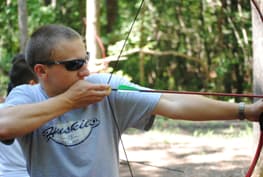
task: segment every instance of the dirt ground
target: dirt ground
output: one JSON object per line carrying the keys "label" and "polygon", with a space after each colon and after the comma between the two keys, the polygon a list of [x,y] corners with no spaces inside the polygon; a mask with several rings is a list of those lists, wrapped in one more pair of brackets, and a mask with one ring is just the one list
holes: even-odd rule
{"label": "dirt ground", "polygon": [[[229,138],[212,135],[210,136],[203,136],[197,137],[181,134],[176,134],[172,135],[167,133],[162,133],[154,131],[130,135],[125,134],[122,138],[128,155],[134,177],[244,177],[254,155],[255,149],[257,147],[253,147],[253,137],[251,136],[234,137]],[[131,177],[122,148],[120,146],[120,157],[121,161],[120,170],[121,177]]]}

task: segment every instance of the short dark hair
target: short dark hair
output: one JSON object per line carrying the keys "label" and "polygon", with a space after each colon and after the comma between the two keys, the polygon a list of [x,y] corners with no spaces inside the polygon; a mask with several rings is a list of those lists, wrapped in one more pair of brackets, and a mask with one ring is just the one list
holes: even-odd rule
{"label": "short dark hair", "polygon": [[52,61],[52,57],[53,53],[56,49],[62,40],[72,40],[74,39],[81,38],[80,34],[71,28],[62,25],[54,24],[49,24],[51,25],[46,25],[41,27],[38,29],[32,34],[30,39],[27,44],[25,53],[26,61],[32,69],[33,69],[36,64],[48,61]]}
{"label": "short dark hair", "polygon": [[12,61],[12,66],[9,73],[9,77],[10,81],[8,85],[7,93],[8,93],[15,87],[22,84],[28,84],[30,80],[34,80],[36,83],[38,80],[38,79],[36,75],[27,64],[25,60],[25,55],[23,54],[19,54],[15,56]]}

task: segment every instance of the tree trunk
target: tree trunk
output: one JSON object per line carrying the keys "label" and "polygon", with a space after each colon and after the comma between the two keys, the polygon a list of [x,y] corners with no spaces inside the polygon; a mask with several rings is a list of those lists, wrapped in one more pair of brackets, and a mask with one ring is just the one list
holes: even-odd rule
{"label": "tree trunk", "polygon": [[24,53],[26,43],[28,36],[27,19],[27,13],[26,0],[18,0],[18,21],[20,36],[19,34],[20,38],[20,52],[23,53]]}
{"label": "tree trunk", "polygon": [[99,58],[98,53],[98,48],[96,44],[96,38],[97,34],[99,37],[99,25],[98,21],[99,7],[99,0],[86,0],[86,43],[87,51],[91,52],[90,53],[90,62],[91,64],[94,63],[96,58]]}
{"label": "tree trunk", "polygon": [[44,3],[46,6],[51,5],[54,9],[56,6],[56,0],[44,0]]}
{"label": "tree trunk", "polygon": [[[256,94],[263,94],[263,60],[262,56],[263,44],[263,23],[260,18],[259,14],[256,9],[254,5],[252,3],[252,20],[253,40],[253,92]],[[258,163],[257,167],[253,175],[254,177],[258,176],[263,177],[263,165],[262,154]],[[259,132],[259,126],[255,122],[254,127],[254,134],[255,140],[254,149],[256,148],[257,140],[258,142]],[[261,0],[257,0],[256,2],[262,13],[263,10],[263,1]]]}
{"label": "tree trunk", "polygon": [[107,31],[108,33],[112,32],[114,24],[115,24],[117,18],[118,12],[118,1],[116,0],[106,0],[106,6],[107,10],[106,8],[107,14]]}
{"label": "tree trunk", "polygon": [[[140,52],[139,55],[139,66],[140,80],[140,84],[143,85],[144,85],[145,81],[145,72],[144,67],[145,63],[144,58],[145,57],[143,52]],[[140,48],[142,48],[145,44],[145,40],[146,42],[145,37],[147,35],[144,35],[144,20],[145,10],[145,6],[143,6],[141,10],[141,20],[142,18],[140,25]]]}

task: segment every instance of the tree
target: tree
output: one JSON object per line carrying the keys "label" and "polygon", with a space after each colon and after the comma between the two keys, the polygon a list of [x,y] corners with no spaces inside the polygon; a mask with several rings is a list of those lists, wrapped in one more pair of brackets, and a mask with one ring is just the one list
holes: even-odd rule
{"label": "tree", "polygon": [[88,51],[90,51],[91,63],[93,63],[93,61],[92,60],[98,57],[97,50],[96,39],[97,34],[98,36],[99,27],[98,18],[99,10],[98,5],[99,7],[99,1],[97,0],[86,0],[86,46]]}
{"label": "tree", "polygon": [[25,49],[26,42],[28,37],[28,33],[27,20],[27,11],[26,0],[18,0],[18,22],[20,37],[20,42],[19,40],[20,46],[20,52],[23,53]]}
{"label": "tree", "polygon": [[106,0],[106,10],[107,16],[106,14],[107,22],[106,30],[108,33],[112,32],[117,18],[118,12],[118,1],[116,0]]}

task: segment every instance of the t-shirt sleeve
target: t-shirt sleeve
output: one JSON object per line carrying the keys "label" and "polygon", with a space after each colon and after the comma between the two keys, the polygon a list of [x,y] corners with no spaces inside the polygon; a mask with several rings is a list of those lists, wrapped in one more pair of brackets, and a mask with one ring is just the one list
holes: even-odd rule
{"label": "t-shirt sleeve", "polygon": [[[121,131],[125,131],[126,129],[131,127],[140,129],[145,130],[149,129],[153,125],[154,115],[151,114],[159,101],[161,94],[157,93],[128,92],[116,91],[112,91],[111,95],[109,96],[109,100],[113,110],[116,118],[121,129]],[[117,76],[113,75],[111,79],[109,84],[110,84],[112,88],[118,88],[119,85],[126,85],[134,87],[140,89],[149,89],[144,87],[143,87],[128,81],[122,77]],[[100,74],[100,78],[104,78],[106,80],[100,82],[106,83],[110,75],[106,75],[102,77]]]}
{"label": "t-shirt sleeve", "polygon": [[[31,103],[32,103],[32,92],[30,91],[30,87],[26,86],[28,85],[22,85],[24,86],[19,86],[13,89],[8,96],[3,104],[1,104],[0,109],[5,109],[3,108],[8,107],[22,104]],[[13,144],[14,140],[15,139],[12,139],[8,140],[1,140],[1,142],[7,145],[9,145]],[[31,98],[30,96],[31,94]]]}
{"label": "t-shirt sleeve", "polygon": [[32,88],[32,86],[28,85],[20,85],[22,86],[15,87],[10,93],[6,99],[4,104],[4,107],[12,106],[24,104],[29,104],[33,102],[34,102]]}

